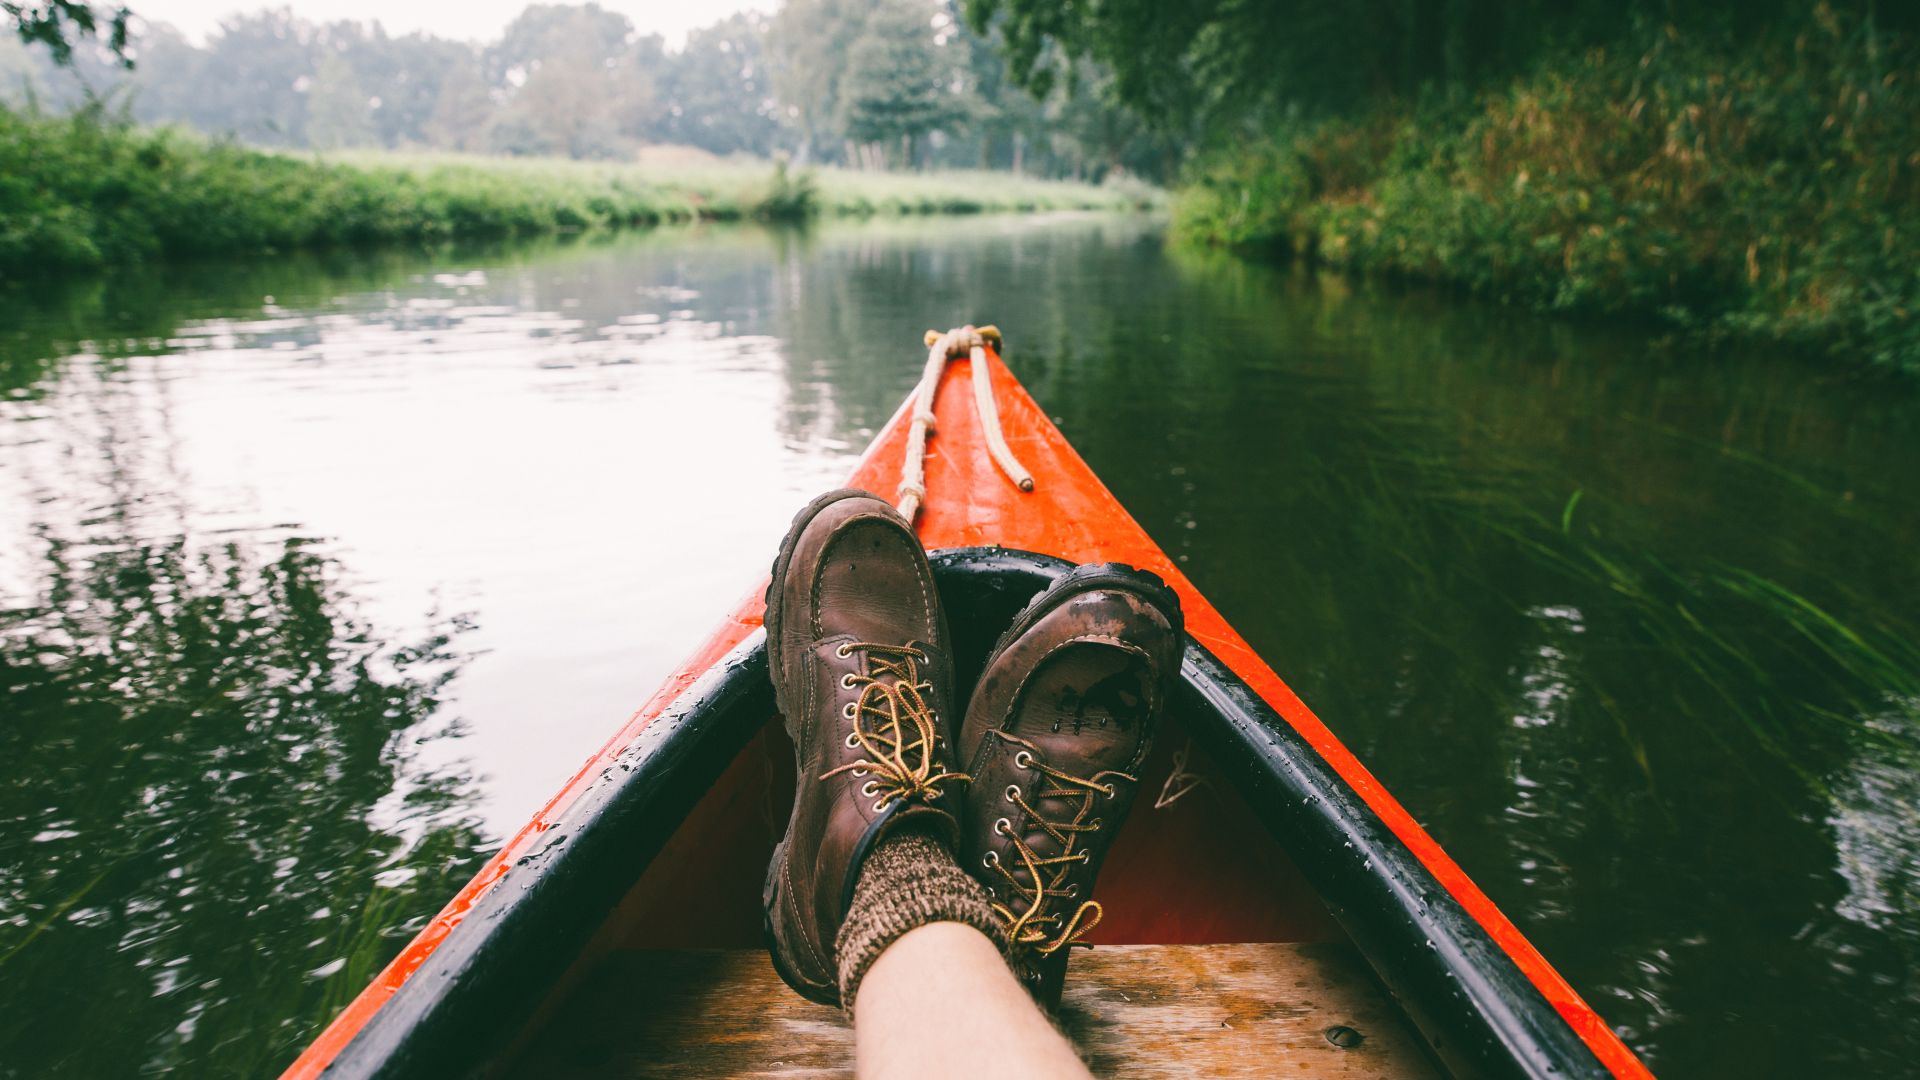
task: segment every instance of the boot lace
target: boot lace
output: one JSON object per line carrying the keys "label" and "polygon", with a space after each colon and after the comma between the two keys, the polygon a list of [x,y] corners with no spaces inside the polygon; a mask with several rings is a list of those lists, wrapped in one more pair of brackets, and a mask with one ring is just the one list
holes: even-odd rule
{"label": "boot lace", "polygon": [[847,706],[845,717],[853,722],[848,745],[863,750],[863,758],[822,773],[820,781],[850,771],[854,776],[874,775],[861,790],[868,797],[879,796],[872,807],[877,813],[896,801],[913,800],[929,802],[939,799],[941,783],[971,781],[967,774],[947,770],[939,760],[940,746],[934,710],[927,699],[932,685],[921,678],[919,665],[927,661],[926,652],[914,646],[849,641],[838,647],[837,655],[845,659],[857,651],[863,652],[863,671],[843,675],[843,687],[860,687],[860,696]]}
{"label": "boot lace", "polygon": [[[1099,831],[1105,823],[1092,815],[1098,798],[1113,799],[1114,785],[1078,777],[1046,765],[1031,749],[1018,751],[1015,764],[1037,770],[1049,784],[1035,793],[1032,803],[1017,786],[1010,786],[1006,795],[1025,815],[1018,826],[1006,817],[995,822],[994,832],[1010,838],[1031,884],[1024,883],[996,855],[989,865],[1000,872],[1025,903],[1022,912],[995,901],[993,907],[1006,923],[1009,942],[1043,956],[1077,944],[1099,924],[1105,911],[1098,902],[1087,898],[1068,915],[1051,910],[1054,901],[1077,897],[1077,886],[1070,888],[1067,879],[1074,867],[1088,863],[1092,851],[1079,847],[1081,836]],[[1046,833],[1061,849],[1057,856],[1041,856],[1025,841],[1029,823]],[[1051,800],[1067,802],[1070,815],[1063,820],[1043,816],[1034,804]],[[1114,771],[1108,775],[1133,782],[1135,777]]]}

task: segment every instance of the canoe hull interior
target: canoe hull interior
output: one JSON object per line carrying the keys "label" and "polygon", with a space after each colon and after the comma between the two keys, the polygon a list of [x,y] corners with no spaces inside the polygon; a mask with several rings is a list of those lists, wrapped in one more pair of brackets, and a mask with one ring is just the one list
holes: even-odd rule
{"label": "canoe hull interior", "polygon": [[[1190,643],[1177,692],[1148,769],[1142,799],[1109,859],[1099,892],[1110,913],[1094,940],[1101,943],[1188,943],[1351,939],[1448,1071],[1461,1075],[1607,1075],[1593,1053],[1488,935],[1288,724],[1210,652]],[[645,729],[486,893],[329,1065],[333,1076],[444,1076],[491,1072],[598,956],[611,949],[740,947],[758,942],[760,879],[793,789],[791,750],[776,721],[762,632],[755,632],[710,669]],[[1024,603],[1070,565],[1048,556],[972,547],[935,554],[935,574],[952,627],[961,700],[994,640]]]}

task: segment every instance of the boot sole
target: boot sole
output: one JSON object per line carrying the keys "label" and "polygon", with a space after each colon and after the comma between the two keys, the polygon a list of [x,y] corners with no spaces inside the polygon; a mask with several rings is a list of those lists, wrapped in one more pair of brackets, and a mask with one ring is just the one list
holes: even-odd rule
{"label": "boot sole", "polygon": [[1077,566],[1035,595],[1015,617],[1009,628],[1000,635],[981,668],[987,671],[1010,644],[1032,627],[1057,599],[1071,593],[1109,587],[1144,594],[1169,618],[1176,639],[1185,639],[1184,613],[1176,592],[1155,573],[1119,563],[1103,563]]}

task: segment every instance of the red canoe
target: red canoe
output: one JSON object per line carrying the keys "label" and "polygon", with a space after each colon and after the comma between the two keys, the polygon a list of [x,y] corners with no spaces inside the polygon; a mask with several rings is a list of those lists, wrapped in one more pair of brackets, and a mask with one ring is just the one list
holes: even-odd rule
{"label": "red canoe", "polygon": [[[1157,572],[1181,594],[1191,640],[1180,688],[1142,784],[1143,799],[1117,840],[1098,887],[1106,912],[1095,945],[1334,941],[1354,948],[1423,1048],[1423,1063],[1459,1075],[1646,1077],[1640,1061],[1489,899],[1223,618],[1112,496],[991,349],[983,356],[1009,445],[1038,481],[1022,493],[991,460],[968,382],[970,360],[952,362],[942,377],[918,529],[935,562],[965,678],[969,647],[981,653],[1029,596],[1074,563],[1119,561]],[[791,786],[791,755],[774,715],[762,641],[762,581],[615,735],[330,1024],[285,1073],[287,1077],[490,1074],[512,1070],[575,986],[613,951],[751,947],[759,941],[761,880]],[[850,477],[850,485],[890,494],[899,482],[911,424],[911,402],[881,432]],[[1207,779],[1199,794],[1180,794],[1192,777]]]}

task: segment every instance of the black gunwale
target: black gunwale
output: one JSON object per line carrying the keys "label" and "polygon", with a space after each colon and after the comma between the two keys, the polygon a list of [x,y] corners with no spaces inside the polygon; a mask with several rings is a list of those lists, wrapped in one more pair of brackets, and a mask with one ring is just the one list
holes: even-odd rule
{"label": "black gunwale", "polygon": [[[487,1070],[705,792],[775,711],[763,631],[755,631],[695,681],[589,784],[532,849],[471,906],[463,920],[328,1065],[330,1076],[449,1076]],[[1290,855],[1444,1065],[1457,1076],[1606,1076],[1607,1069],[1505,952],[1291,725],[1208,650],[1189,641],[1172,707]],[[963,548],[933,554],[934,573],[955,634],[958,686],[968,687],[993,640],[1028,598],[1073,566],[1051,556],[993,548]]]}

